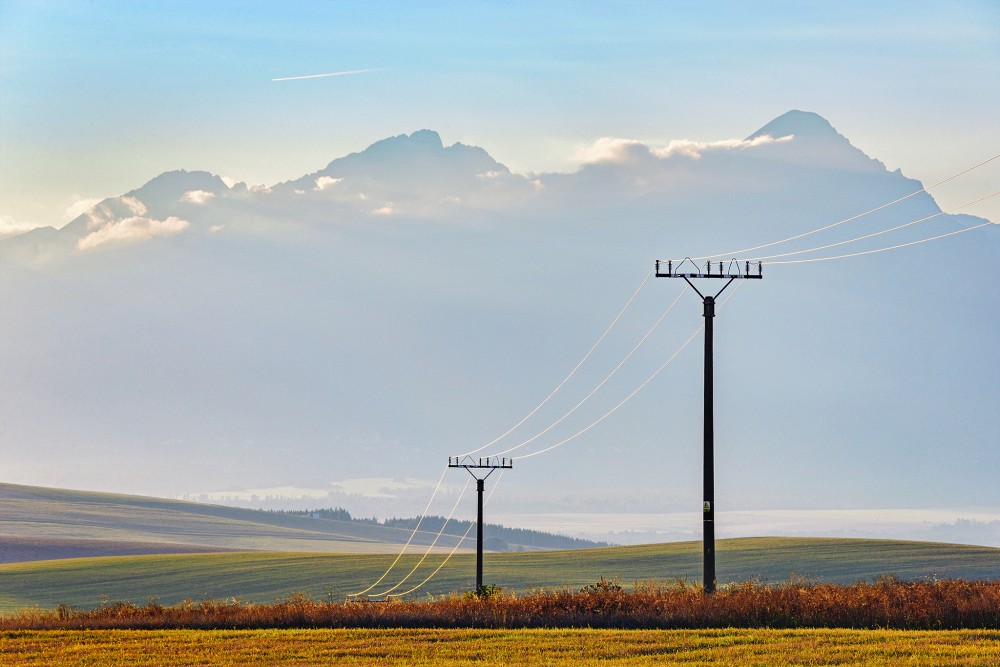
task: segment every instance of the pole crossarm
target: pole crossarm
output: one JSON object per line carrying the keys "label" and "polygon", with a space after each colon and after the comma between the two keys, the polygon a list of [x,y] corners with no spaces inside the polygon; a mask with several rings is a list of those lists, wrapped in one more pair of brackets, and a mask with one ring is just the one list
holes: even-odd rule
{"label": "pole crossarm", "polygon": [[700,266],[688,257],[681,260],[656,260],[655,277],[681,278],[750,279],[762,279],[762,261],[741,261],[734,259],[727,262],[723,261],[716,262],[708,261],[704,266]]}
{"label": "pole crossarm", "polygon": [[467,455],[464,457],[449,457],[448,464],[448,468],[463,468],[469,471],[486,469],[492,471],[498,469],[508,469],[512,468],[513,458],[489,457],[482,457],[475,459]]}

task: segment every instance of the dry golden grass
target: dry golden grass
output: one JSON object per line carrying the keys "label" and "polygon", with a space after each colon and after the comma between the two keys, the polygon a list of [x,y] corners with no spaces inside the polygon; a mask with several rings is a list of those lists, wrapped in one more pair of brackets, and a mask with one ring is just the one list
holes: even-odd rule
{"label": "dry golden grass", "polygon": [[845,666],[974,666],[1000,664],[1000,631],[811,630],[726,629],[720,630],[484,630],[406,629],[388,630],[328,629],[324,630],[169,630],[23,631],[0,633],[0,665],[24,667],[159,667],[163,665],[196,665],[203,667],[342,665],[399,665],[448,667],[452,665],[542,665],[574,667],[652,665],[727,665],[737,667],[835,664]]}

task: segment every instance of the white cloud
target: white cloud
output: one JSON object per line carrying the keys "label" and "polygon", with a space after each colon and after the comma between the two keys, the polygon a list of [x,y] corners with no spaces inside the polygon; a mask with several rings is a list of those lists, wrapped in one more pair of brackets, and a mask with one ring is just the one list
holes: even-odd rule
{"label": "white cloud", "polygon": [[235,179],[227,176],[220,176],[220,179],[231,189],[239,182]]}
{"label": "white cloud", "polygon": [[385,216],[392,215],[395,211],[394,207],[392,202],[387,202],[381,207],[377,209],[370,211],[370,215]]}
{"label": "white cloud", "polygon": [[765,134],[750,140],[729,139],[712,142],[704,142],[689,140],[672,140],[664,147],[654,147],[637,140],[609,137],[603,137],[597,140],[590,146],[579,151],[579,160],[586,165],[606,162],[623,162],[638,154],[650,154],[663,160],[675,156],[681,156],[697,159],[707,152],[712,151],[747,149],[773,143],[793,140],[793,135],[775,138]]}
{"label": "white cloud", "polygon": [[110,222],[77,241],[77,248],[82,251],[87,251],[111,242],[144,240],[155,237],[177,234],[187,229],[191,225],[186,221],[172,215],[164,220],[157,220],[139,216],[135,216]]}
{"label": "white cloud", "polygon": [[302,195],[306,194],[306,191],[301,189],[295,189],[294,192],[297,195]]}
{"label": "white cloud", "polygon": [[148,212],[145,204],[135,197],[122,196],[118,200],[132,212],[134,216],[143,216]]}
{"label": "white cloud", "polygon": [[225,228],[226,225],[222,224],[216,224],[218,225],[213,225],[209,227],[209,232],[212,233],[216,233],[220,231]]}
{"label": "white cloud", "polygon": [[73,202],[64,212],[62,218],[63,222],[69,222],[86,213],[95,206],[100,203],[101,199],[95,198],[85,198],[75,197]]}
{"label": "white cloud", "polygon": [[215,197],[215,193],[209,192],[202,190],[192,190],[184,193],[181,198],[181,201],[196,204],[203,204]]}
{"label": "white cloud", "polygon": [[499,178],[505,176],[505,172],[496,170],[493,170],[482,173],[476,175],[477,179],[491,180]]}
{"label": "white cloud", "polygon": [[322,191],[344,180],[340,178],[335,178],[328,176],[320,176],[315,181],[315,191]]}
{"label": "white cloud", "polygon": [[20,221],[8,215],[0,215],[0,239],[11,237],[27,232],[42,226],[42,225]]}
{"label": "white cloud", "polygon": [[100,228],[114,219],[114,214],[105,203],[90,209],[84,213],[88,221],[87,226],[88,230],[95,230]]}
{"label": "white cloud", "polygon": [[674,155],[681,155],[695,159],[699,158],[706,152],[716,150],[728,150],[752,148],[763,145],[792,140],[793,135],[775,138],[765,134],[750,140],[743,140],[733,139],[710,142],[702,142],[687,140],[673,140],[665,147],[651,150],[652,154],[661,158],[668,158]]}
{"label": "white cloud", "polygon": [[602,137],[595,141],[593,145],[583,149],[580,153],[580,160],[585,164],[591,164],[603,162],[621,162],[628,158],[631,152],[637,149],[648,151],[648,147],[636,140],[625,139],[610,137]]}

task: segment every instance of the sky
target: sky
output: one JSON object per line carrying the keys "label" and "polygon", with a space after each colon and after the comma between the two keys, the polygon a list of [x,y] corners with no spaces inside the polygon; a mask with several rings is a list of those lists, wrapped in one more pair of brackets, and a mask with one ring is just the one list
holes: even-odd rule
{"label": "sky", "polygon": [[[446,145],[457,141],[479,146],[517,173],[576,170],[587,147],[606,136],[660,143],[678,139],[710,141],[738,138],[790,108],[816,111],[885,164],[929,184],[994,154],[1000,121],[1000,6],[990,0],[947,2],[434,2],[82,2],[1,0],[0,11],[0,233],[66,223],[92,202],[133,189],[170,169],[201,169],[239,181],[269,185],[299,176],[383,138],[428,127],[441,133]],[[995,182],[995,173],[977,173],[937,195],[945,208],[972,200]],[[995,199],[967,210],[994,219],[1000,216]],[[355,71],[342,76],[280,81],[274,79]]]}
{"label": "sky", "polygon": [[[339,178],[302,181],[318,211],[292,208],[275,223],[264,191],[255,199],[206,192],[206,185],[119,203],[106,228],[170,240],[78,254],[64,264],[9,272],[23,283],[2,285],[5,383],[0,433],[25,435],[0,454],[14,482],[222,501],[298,489],[358,513],[398,514],[421,506],[444,454],[502,431],[567,371],[629,294],[666,238],[706,241],[707,231],[680,229],[686,211],[749,223],[735,234],[792,233],[884,202],[917,180],[929,185],[1000,153],[1000,6],[995,2],[438,2],[0,2],[0,238],[41,226],[61,227],[103,198],[122,196],[169,170],[205,170],[232,182],[272,185],[301,177],[386,138],[432,128],[444,142],[479,146],[518,175],[510,202],[545,184],[560,220],[536,211],[483,215],[482,228],[338,228],[328,237],[287,218],[326,215]],[[744,289],[732,312],[744,335],[720,339],[720,363],[761,395],[732,401],[720,429],[736,436],[734,464],[718,476],[733,498],[730,525],[796,534],[822,524],[837,534],[873,535],[893,522],[896,537],[941,537],[1000,544],[1000,498],[988,483],[996,416],[978,403],[995,396],[997,288],[930,274],[904,277],[914,261],[939,262],[936,250],[861,265],[860,273],[811,268]],[[595,482],[592,461],[611,437],[615,456],[635,464],[636,451],[682,451],[700,428],[695,398],[651,393],[578,451],[523,475],[499,501],[518,524],[566,529],[572,511],[601,539],[677,539],[696,534],[698,514],[651,515],[657,507],[680,513],[697,493],[695,459],[655,455],[642,479],[664,476],[664,488],[633,497],[627,465],[608,465]],[[815,112],[888,170],[863,183],[847,172],[827,180],[854,199],[825,200],[824,181],[767,162],[784,145],[726,148],[792,108]],[[999,160],[932,192],[944,210],[1000,189]],[[772,209],[766,191],[719,197],[734,165],[803,187],[776,195],[791,208]],[[628,188],[651,175],[668,182],[683,166],[699,185],[673,199],[630,201]],[[662,309],[662,293],[647,289],[605,364]],[[261,228],[226,237],[217,218],[253,201]],[[361,221],[390,221],[408,202],[351,200]],[[598,197],[604,187],[637,216],[612,230]],[[679,139],[703,142],[700,158],[651,156]],[[698,376],[698,355],[687,355],[663,392]],[[1000,222],[1000,196],[961,210]],[[979,267],[996,257],[969,237],[961,251]],[[678,433],[651,433],[661,408],[680,424]],[[637,510],[633,521],[608,518],[605,532],[589,513]],[[877,285],[895,296],[884,304],[867,269],[890,266]],[[661,347],[616,388],[641,381]],[[852,167],[867,174],[867,158],[842,147]],[[923,514],[866,515],[877,507],[928,511]],[[937,446],[965,438],[976,445],[941,453]],[[364,466],[389,450],[399,465]],[[902,208],[925,213],[935,204],[924,197]],[[568,493],[579,478],[586,503]],[[800,389],[804,368],[818,379]],[[408,269],[404,282],[383,266]],[[746,448],[743,435],[768,433]]]}

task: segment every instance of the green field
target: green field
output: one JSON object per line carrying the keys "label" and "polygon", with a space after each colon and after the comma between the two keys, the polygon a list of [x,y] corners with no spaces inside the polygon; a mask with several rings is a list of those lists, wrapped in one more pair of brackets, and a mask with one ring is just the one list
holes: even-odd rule
{"label": "green field", "polygon": [[[53,608],[63,603],[91,609],[106,601],[127,600],[142,603],[153,597],[166,604],[210,598],[270,602],[298,592],[336,600],[369,587],[385,572],[411,531],[357,522],[331,520],[151,498],[0,484],[0,613],[27,607]],[[717,542],[719,582],[758,580],[777,584],[793,575],[832,583],[851,583],[891,574],[908,580],[925,577],[984,579],[1000,579],[1000,548],[892,541],[783,538],[746,538]],[[577,589],[606,577],[628,586],[643,580],[701,579],[701,543],[689,542],[630,547],[486,554],[485,582],[513,591],[561,588]],[[473,554],[460,551],[416,596],[470,590],[474,585]],[[372,593],[381,593],[396,585],[416,564],[433,535],[422,533],[393,571]],[[423,581],[445,556],[434,552],[397,591],[405,591]],[[90,553],[105,557],[81,558]]]}
{"label": "green field", "polygon": [[[395,557],[381,554],[224,553],[141,556],[64,560],[0,565],[0,611],[11,612],[26,606],[55,607],[62,603],[89,608],[106,601],[129,600],[142,604],[152,596],[164,604],[175,604],[187,598],[224,600],[235,597],[266,603],[302,590],[321,600],[329,596],[335,600],[368,587],[385,571]],[[795,575],[834,583],[851,583],[890,574],[909,579],[925,577],[983,579],[1000,579],[1000,549],[927,543],[863,540],[780,538],[749,538],[718,541],[718,574],[721,582],[759,580],[776,583]],[[627,586],[639,581],[684,578],[701,580],[701,547],[699,542],[552,552],[486,554],[485,581],[513,591],[559,588],[577,589],[605,577],[616,579]],[[462,591],[474,588],[474,555],[456,555],[417,595]],[[419,560],[419,556],[405,556],[375,592],[383,591],[403,578]],[[436,555],[429,557],[400,591],[423,580],[444,557]]]}
{"label": "green field", "polygon": [[278,667],[312,665],[424,665],[438,667],[453,665],[542,665],[580,667],[591,665],[718,665],[773,667],[821,664],[883,666],[976,666],[1000,664],[1000,631],[736,630],[665,631],[581,630],[271,630],[249,631],[47,631],[11,632],[0,635],[0,664],[27,667],[68,667],[85,665],[107,667],[157,667],[167,664],[212,667],[241,667],[252,664]]}

